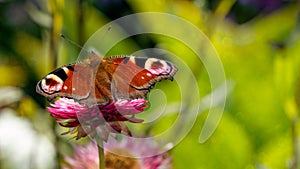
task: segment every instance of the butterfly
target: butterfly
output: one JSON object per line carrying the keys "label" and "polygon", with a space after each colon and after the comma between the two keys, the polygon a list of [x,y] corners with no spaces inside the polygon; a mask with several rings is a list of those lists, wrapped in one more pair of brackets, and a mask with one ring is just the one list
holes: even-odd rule
{"label": "butterfly", "polygon": [[90,58],[74,63],[63,66],[49,73],[38,82],[36,88],[36,92],[51,100],[57,97],[64,97],[71,98],[82,104],[90,106],[97,104],[98,105],[105,105],[115,100],[122,99],[131,99],[146,98],[147,93],[153,88],[156,82],[166,79],[173,80],[173,78],[178,69],[173,63],[165,60],[154,58],[131,56],[113,56],[105,58],[102,58],[95,54],[91,54]]}

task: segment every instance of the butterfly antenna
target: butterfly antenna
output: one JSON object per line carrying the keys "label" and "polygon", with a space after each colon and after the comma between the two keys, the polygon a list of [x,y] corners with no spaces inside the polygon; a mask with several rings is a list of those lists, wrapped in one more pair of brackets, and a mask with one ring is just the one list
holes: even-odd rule
{"label": "butterfly antenna", "polygon": [[76,46],[88,53],[90,53],[88,50],[74,41],[62,34],[61,35],[61,36],[63,39]]}
{"label": "butterfly antenna", "polygon": [[[90,53],[95,54],[96,52],[92,50],[92,51],[89,50],[85,48],[69,38],[62,34],[61,33],[61,37],[67,41],[83,50],[87,53],[90,54]],[[110,24],[107,29],[104,33],[100,39],[103,39],[108,32],[112,29],[112,27]]]}
{"label": "butterfly antenna", "polygon": [[[103,34],[98,38],[100,39],[104,39],[104,38],[112,28],[112,27],[110,24],[104,33],[103,31]],[[93,49],[92,48],[90,52],[93,54],[95,54],[99,55],[100,54],[96,54],[98,53]]]}

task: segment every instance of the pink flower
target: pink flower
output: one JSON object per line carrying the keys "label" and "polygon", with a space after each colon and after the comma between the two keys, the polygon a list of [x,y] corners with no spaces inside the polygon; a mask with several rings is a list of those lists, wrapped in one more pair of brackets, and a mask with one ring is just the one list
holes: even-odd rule
{"label": "pink flower", "polygon": [[[119,141],[115,139],[111,139],[106,143],[104,144],[105,156],[105,168],[108,169],[168,169],[172,168],[172,158],[169,153],[165,149],[162,153],[158,151],[161,150],[161,146],[151,138],[146,140],[140,140],[128,139],[128,137],[124,137]],[[74,156],[67,156],[64,158],[66,163],[61,167],[64,169],[99,169],[99,162],[97,146],[95,143],[91,142],[84,146],[76,146],[74,149]],[[149,152],[153,153],[152,156],[144,156],[149,154]]]}
{"label": "pink flower", "polygon": [[[135,123],[139,123],[143,121],[134,117],[134,115],[141,112],[149,106],[147,100],[143,99],[124,100],[124,99],[117,100],[116,102],[112,102],[106,105],[97,105],[90,107],[80,104],[76,102],[72,99],[65,98],[61,98],[57,100],[47,108],[51,116],[55,118],[58,123],[62,126],[70,128],[68,132],[62,134],[76,133],[76,139],[84,137],[88,134],[94,134],[96,127],[101,127],[102,131],[102,137],[105,141],[107,139],[109,132],[123,133],[130,136],[130,132],[126,126],[123,122],[127,121]],[[106,129],[110,128],[110,130]]]}

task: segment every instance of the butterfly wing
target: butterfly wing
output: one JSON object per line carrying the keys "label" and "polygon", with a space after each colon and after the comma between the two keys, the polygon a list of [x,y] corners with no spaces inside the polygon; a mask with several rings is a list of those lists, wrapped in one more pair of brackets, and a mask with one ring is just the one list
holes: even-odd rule
{"label": "butterfly wing", "polygon": [[66,97],[71,98],[77,100],[83,100],[88,98],[91,94],[91,85],[94,81],[95,75],[96,70],[97,72],[97,67],[100,62],[100,59],[96,60],[91,60],[89,59],[82,62],[80,62],[63,66],[51,72],[43,78],[37,83],[36,89],[37,93],[38,93],[44,96],[49,100],[53,99],[57,97]]}
{"label": "butterfly wing", "polygon": [[107,59],[105,63],[103,69],[104,67],[105,72],[108,72],[111,79],[111,89],[112,95],[114,99],[120,99],[118,98],[128,99],[145,98],[146,95],[154,85],[157,82],[164,79],[170,79],[172,80],[177,70],[175,65],[167,61],[154,58],[137,57],[131,56],[125,57],[111,57]]}

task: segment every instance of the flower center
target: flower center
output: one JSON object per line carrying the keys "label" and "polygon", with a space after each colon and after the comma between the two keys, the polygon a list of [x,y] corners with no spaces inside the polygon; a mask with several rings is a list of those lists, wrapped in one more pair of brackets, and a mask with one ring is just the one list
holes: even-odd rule
{"label": "flower center", "polygon": [[115,149],[114,152],[121,152],[117,154],[121,154],[123,155],[118,155],[110,152],[106,152],[105,155],[105,168],[108,169],[124,168],[129,169],[140,169],[139,163],[137,159],[135,158],[131,158],[127,156],[132,156],[127,150],[121,149]]}

